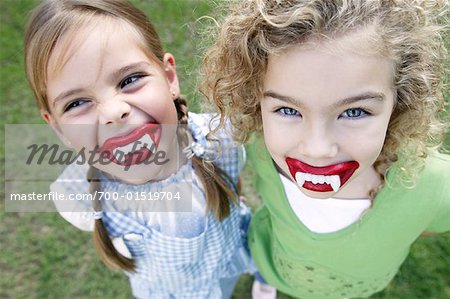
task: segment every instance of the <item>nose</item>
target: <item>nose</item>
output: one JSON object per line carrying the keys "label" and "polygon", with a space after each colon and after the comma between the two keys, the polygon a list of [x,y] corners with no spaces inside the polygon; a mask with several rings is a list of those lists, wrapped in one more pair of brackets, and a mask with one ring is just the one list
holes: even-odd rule
{"label": "nose", "polygon": [[311,159],[312,160],[317,159],[332,158],[336,156],[338,152],[338,146],[336,136],[334,136],[333,131],[324,124],[316,124],[305,127],[301,134],[301,140],[299,146],[299,150],[302,155]]}
{"label": "nose", "polygon": [[105,102],[98,105],[99,115],[99,120],[100,124],[120,124],[125,123],[129,115],[130,115],[131,109],[130,105],[126,101],[120,100],[110,100]]}

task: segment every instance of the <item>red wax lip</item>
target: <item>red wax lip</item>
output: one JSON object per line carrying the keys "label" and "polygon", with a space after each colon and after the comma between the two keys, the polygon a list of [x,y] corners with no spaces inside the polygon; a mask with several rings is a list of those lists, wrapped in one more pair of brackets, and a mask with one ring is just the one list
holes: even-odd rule
{"label": "red wax lip", "polygon": [[110,138],[106,140],[101,148],[101,152],[105,153],[106,157],[116,164],[126,166],[135,164],[143,162],[151,156],[153,152],[146,148],[142,148],[132,153],[126,154],[123,162],[119,162],[114,156],[114,150],[119,147],[122,147],[131,143],[135,142],[140,139],[146,134],[149,135],[154,144],[154,151],[158,147],[161,135],[161,125],[154,123],[148,123],[139,127],[126,135],[115,137]]}
{"label": "red wax lip", "polygon": [[[289,157],[285,159],[292,177],[296,180],[295,176],[297,172],[307,173],[317,175],[338,175],[340,179],[341,185],[342,187],[359,167],[359,163],[355,161],[351,161],[339,163],[327,166],[319,167],[312,166],[295,159]],[[302,187],[309,190],[313,191],[322,192],[326,192],[333,191],[332,186],[326,183],[320,184],[321,183],[315,184],[306,180]]]}

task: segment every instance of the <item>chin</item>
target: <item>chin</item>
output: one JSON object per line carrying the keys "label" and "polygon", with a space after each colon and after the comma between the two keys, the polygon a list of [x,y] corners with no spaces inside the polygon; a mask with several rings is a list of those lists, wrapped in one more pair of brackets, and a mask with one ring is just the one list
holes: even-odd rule
{"label": "chin", "polygon": [[337,193],[338,192],[331,191],[325,192],[321,192],[309,190],[305,188],[302,187],[298,189],[300,189],[302,193],[309,197],[317,199],[328,199],[336,195]]}

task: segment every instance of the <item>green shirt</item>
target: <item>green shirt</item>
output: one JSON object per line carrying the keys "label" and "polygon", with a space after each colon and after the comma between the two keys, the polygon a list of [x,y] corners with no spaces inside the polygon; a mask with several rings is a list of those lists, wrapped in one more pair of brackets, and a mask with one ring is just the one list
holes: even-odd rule
{"label": "green shirt", "polygon": [[[373,204],[356,223],[336,232],[319,234],[311,231],[301,223],[289,205],[281,181],[263,141],[261,139],[248,146],[248,155],[256,175],[256,187],[265,204],[258,209],[252,220],[248,234],[250,250],[261,275],[273,286],[289,295],[301,298],[324,298],[367,297],[385,287],[395,275],[408,254],[411,245],[424,231],[441,232],[450,230],[450,157],[435,153],[427,159],[425,168],[421,173],[414,188],[392,187],[387,184],[377,195]],[[388,173],[388,178],[395,175],[395,170]]]}

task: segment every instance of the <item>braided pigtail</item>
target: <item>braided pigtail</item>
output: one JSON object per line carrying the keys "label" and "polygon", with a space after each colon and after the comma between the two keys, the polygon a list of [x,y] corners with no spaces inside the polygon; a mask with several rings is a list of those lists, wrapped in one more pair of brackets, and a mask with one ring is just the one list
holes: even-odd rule
{"label": "braided pigtail", "polygon": [[[124,256],[118,252],[114,246],[102,220],[103,219],[96,219],[94,228],[93,237],[95,248],[101,259],[109,268],[116,269],[118,268],[127,271],[131,271],[131,272],[135,270],[135,265],[133,260]],[[88,171],[87,178],[90,184],[90,193],[93,194],[100,189],[100,183],[98,178],[97,171],[94,167],[91,166]],[[101,202],[98,198],[94,198],[93,205],[95,212],[102,212]]]}
{"label": "braided pigtail", "polygon": [[[194,155],[192,159],[193,166],[196,173],[203,185],[205,189],[206,196],[207,210],[212,212],[218,220],[224,220],[230,213],[229,201],[237,202],[238,192],[237,188],[233,185],[232,181],[227,174],[213,163],[202,158]],[[188,109],[186,99],[178,98],[174,100],[178,115],[178,122],[183,127],[187,127],[188,119]],[[184,130],[182,135],[180,132],[180,144],[187,144],[188,142],[187,138],[182,139],[183,136],[186,136],[191,133]]]}

